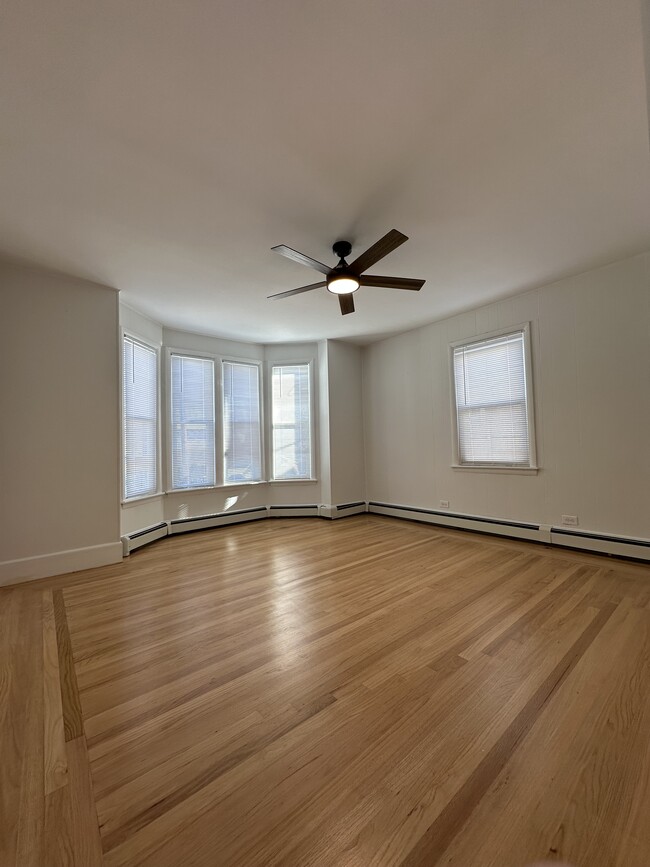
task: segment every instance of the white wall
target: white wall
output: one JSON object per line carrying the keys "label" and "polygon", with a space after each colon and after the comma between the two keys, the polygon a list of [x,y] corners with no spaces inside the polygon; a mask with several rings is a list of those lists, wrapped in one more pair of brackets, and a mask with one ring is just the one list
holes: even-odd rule
{"label": "white wall", "polygon": [[[650,254],[644,254],[372,344],[364,350],[364,415],[368,499],[439,510],[441,499],[449,500],[452,512],[559,525],[563,514],[578,515],[581,529],[650,539]],[[451,403],[448,345],[452,341],[531,321],[531,335],[539,474],[529,475],[452,469]]]}
{"label": "white wall", "polygon": [[362,404],[362,349],[358,346],[330,339],[327,343],[329,454],[332,504],[343,504],[365,500],[364,438]]}
{"label": "white wall", "polygon": [[0,583],[49,575],[120,560],[119,513],[118,298],[116,291],[72,277],[4,262],[0,264],[1,309],[0,326],[0,386],[2,413],[0,453]]}
{"label": "white wall", "polygon": [[643,34],[644,52],[644,60],[646,84],[646,97],[648,109],[648,122],[650,131],[650,0],[641,0],[641,18]]}
{"label": "white wall", "polygon": [[319,441],[320,447],[319,452],[318,469],[321,485],[322,502],[326,505],[327,509],[331,509],[332,499],[331,468],[330,457],[330,421],[328,355],[328,340],[321,340],[318,344],[318,399],[316,405],[317,409]]}

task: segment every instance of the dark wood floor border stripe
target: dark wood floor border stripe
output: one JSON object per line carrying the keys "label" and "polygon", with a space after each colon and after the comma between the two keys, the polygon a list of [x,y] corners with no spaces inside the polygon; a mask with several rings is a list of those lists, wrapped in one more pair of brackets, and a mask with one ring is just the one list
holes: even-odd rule
{"label": "dark wood floor border stripe", "polygon": [[62,590],[55,590],[53,594],[56,628],[57,644],[65,739],[67,743],[84,734],[81,706],[73,657],[71,642]]}
{"label": "dark wood floor border stripe", "polygon": [[611,617],[617,606],[609,603],[600,611],[574,644],[544,681],[461,787],[447,804],[415,846],[401,863],[401,867],[434,867],[463,827],[472,813],[529,731],[551,698],[570,674]]}

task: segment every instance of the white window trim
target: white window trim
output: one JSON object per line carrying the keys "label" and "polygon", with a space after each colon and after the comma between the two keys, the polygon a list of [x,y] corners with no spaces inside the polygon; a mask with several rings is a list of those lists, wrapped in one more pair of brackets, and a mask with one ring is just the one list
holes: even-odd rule
{"label": "white window trim", "polygon": [[[448,358],[451,388],[452,446],[453,461],[452,468],[458,470],[520,474],[536,474],[540,468],[537,463],[535,426],[534,417],[534,400],[532,368],[531,333],[530,321],[489,332],[454,341],[449,344]],[[454,350],[459,347],[472,345],[523,331],[524,339],[524,364],[530,463],[526,466],[521,466],[503,463],[461,463],[460,456],[454,361]]]}
{"label": "white window trim", "polygon": [[281,485],[314,484],[318,482],[318,477],[312,477],[310,478],[279,479],[272,479],[268,481],[268,485]]}
{"label": "white window trim", "polygon": [[[219,356],[220,378],[221,418],[220,431],[221,446],[220,450],[221,458],[221,486],[230,488],[245,485],[259,485],[267,482],[266,469],[267,465],[265,443],[266,439],[265,434],[264,390],[265,386],[264,379],[264,361],[257,359],[247,359],[229,355]],[[260,447],[261,479],[247,482],[226,482],[225,477],[225,454],[223,430],[223,391],[224,363],[240,364],[258,367],[258,375],[259,391],[258,396],[260,424]]]}
{"label": "white window trim", "polygon": [[[267,460],[265,414],[265,392],[264,361],[260,359],[169,346],[165,346],[165,395],[166,399],[165,416],[166,443],[165,470],[165,495],[176,494],[198,493],[228,488],[253,486],[269,483],[266,474]],[[191,358],[200,358],[212,360],[214,364],[215,448],[215,484],[191,488],[173,488],[172,483],[172,443],[171,430],[172,426],[171,375],[171,359],[173,355]],[[262,479],[257,481],[225,483],[224,479],[223,394],[223,361],[258,366],[260,377],[260,408]]]}
{"label": "white window trim", "polygon": [[[292,359],[268,360],[266,370],[268,387],[266,391],[267,415],[269,421],[266,448],[266,464],[269,474],[268,483],[273,485],[282,484],[292,485],[294,484],[317,483],[318,479],[315,473],[318,455],[316,439],[315,420],[315,406],[316,396],[315,389],[314,358],[294,358]],[[272,372],[274,367],[282,367],[285,366],[307,366],[309,371],[310,397],[310,404],[309,408],[310,414],[311,466],[312,478],[276,479],[272,476],[273,468],[273,458],[272,454],[273,444],[272,384]]]}
{"label": "white window trim", "polygon": [[166,406],[165,412],[166,426],[166,488],[165,493],[190,493],[195,491],[210,490],[220,487],[219,481],[219,465],[217,458],[222,446],[221,426],[218,421],[217,413],[221,403],[221,378],[214,369],[213,379],[215,424],[214,449],[215,473],[215,485],[195,487],[173,488],[172,483],[173,476],[172,465],[173,438],[171,434],[173,425],[172,418],[172,356],[212,360],[215,368],[218,362],[218,357],[211,353],[170,347],[165,347],[166,359],[165,382]]}
{"label": "white window trim", "polygon": [[[162,427],[162,414],[160,346],[143,337],[131,330],[120,327],[119,378],[120,451],[120,502],[123,507],[133,503],[164,496],[162,481],[162,441],[161,437]],[[124,470],[125,446],[124,401],[124,341],[125,337],[155,352],[156,358],[156,412],[157,416],[156,433],[156,491],[148,494],[125,498],[125,474]]]}

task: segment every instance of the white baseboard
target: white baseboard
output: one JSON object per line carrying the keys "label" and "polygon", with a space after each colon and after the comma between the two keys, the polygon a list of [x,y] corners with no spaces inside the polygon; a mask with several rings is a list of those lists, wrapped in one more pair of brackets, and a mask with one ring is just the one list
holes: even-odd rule
{"label": "white baseboard", "polygon": [[123,549],[121,540],[100,545],[62,551],[32,557],[0,562],[0,586],[29,581],[82,570],[118,563],[123,558]]}
{"label": "white baseboard", "polygon": [[396,504],[379,503],[371,501],[368,505],[368,512],[443,526],[526,540],[598,553],[650,561],[650,540],[586,531],[575,531],[549,525],[526,523],[462,514],[456,514]]}

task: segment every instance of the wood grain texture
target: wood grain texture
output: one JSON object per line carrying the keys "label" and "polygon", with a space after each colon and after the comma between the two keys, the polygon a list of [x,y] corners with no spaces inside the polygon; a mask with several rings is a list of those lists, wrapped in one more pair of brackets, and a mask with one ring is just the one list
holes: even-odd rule
{"label": "wood grain texture", "polygon": [[41,867],[40,841],[43,823],[44,762],[43,735],[43,682],[42,615],[41,594],[10,590],[0,594],[0,864],[12,867]]}
{"label": "wood grain texture", "polygon": [[[590,867],[648,867],[650,850],[650,568],[481,537],[366,514],[338,522],[273,520],[171,538],[139,551],[121,564],[0,593],[2,749],[11,755],[0,771],[3,795],[1,863],[121,867],[189,865],[338,865],[470,865],[513,867],[550,859]],[[55,649],[66,743],[57,732]],[[66,785],[58,774],[62,753],[69,772]]]}
{"label": "wood grain texture", "polygon": [[42,592],[43,653],[44,739],[44,786],[46,796],[68,783],[68,772],[65,743],[58,650],[53,596],[51,591],[47,590]]}
{"label": "wood grain texture", "polygon": [[83,735],[83,722],[75,669],[64,601],[62,590],[56,590],[53,594],[60,679],[65,740],[70,741]]}
{"label": "wood grain texture", "polygon": [[90,776],[85,738],[80,737],[65,743],[67,765],[69,769],[69,782],[66,786],[46,795],[42,856],[42,865],[49,867],[101,867],[103,862],[101,842]]}

